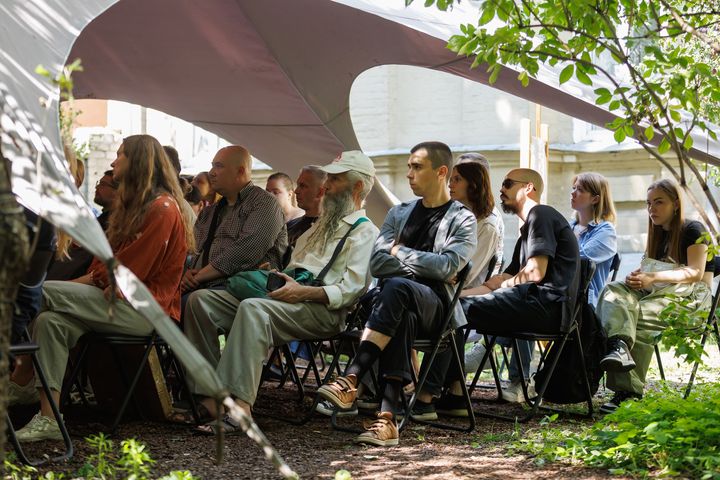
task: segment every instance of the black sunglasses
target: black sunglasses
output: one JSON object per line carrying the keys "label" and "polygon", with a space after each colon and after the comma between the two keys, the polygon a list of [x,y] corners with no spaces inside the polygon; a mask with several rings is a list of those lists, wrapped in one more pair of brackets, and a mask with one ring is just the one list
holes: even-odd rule
{"label": "black sunglasses", "polygon": [[519,183],[527,185],[531,182],[527,182],[515,180],[508,178],[506,178],[502,183],[502,188],[506,189],[506,190],[511,188],[515,183]]}

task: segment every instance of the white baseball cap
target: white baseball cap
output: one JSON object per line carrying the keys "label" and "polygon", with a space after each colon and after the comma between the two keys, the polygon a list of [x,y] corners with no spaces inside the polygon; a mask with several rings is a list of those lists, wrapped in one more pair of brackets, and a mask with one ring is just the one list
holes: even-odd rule
{"label": "white baseball cap", "polygon": [[330,164],[321,167],[321,169],[330,174],[337,174],[344,173],[351,170],[373,177],[375,176],[375,169],[372,160],[362,152],[358,150],[344,152]]}

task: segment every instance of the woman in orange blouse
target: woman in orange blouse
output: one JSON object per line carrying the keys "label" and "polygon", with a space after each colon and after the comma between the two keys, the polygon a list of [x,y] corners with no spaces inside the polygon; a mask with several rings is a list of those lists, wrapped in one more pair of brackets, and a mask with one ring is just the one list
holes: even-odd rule
{"label": "woman in orange blouse", "polygon": [[[164,150],[156,139],[148,135],[134,135],[124,139],[112,164],[114,180],[120,184],[110,219],[107,234],[117,260],[128,268],[144,283],[167,314],[176,321],[180,319],[180,297],[178,288],[187,251],[194,248],[190,210],[183,198],[176,174]],[[69,282],[46,282],[43,289],[43,309],[34,322],[33,337],[40,347],[37,357],[46,374],[54,399],[58,401],[67,362],[68,352],[84,334],[90,332],[149,335],[153,328],[124,298],[120,291],[116,291],[118,299],[114,306],[114,319],[108,319],[108,301],[111,295],[107,270],[102,262],[95,258],[86,275]],[[40,400],[42,410],[16,435],[21,442],[61,438],[59,428],[53,417],[49,402],[26,365],[15,370],[9,391],[11,403],[29,403]]]}

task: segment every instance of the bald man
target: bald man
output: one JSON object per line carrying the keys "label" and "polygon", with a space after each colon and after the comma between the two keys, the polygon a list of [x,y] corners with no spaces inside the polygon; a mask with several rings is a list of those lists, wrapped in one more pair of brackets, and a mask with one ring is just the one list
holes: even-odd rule
{"label": "bald man", "polygon": [[212,190],[223,196],[221,200],[201,210],[194,227],[198,253],[182,279],[181,287],[184,294],[200,288],[223,288],[228,278],[238,272],[255,269],[267,262],[271,268],[281,269],[283,256],[287,247],[287,234],[282,209],[274,196],[251,182],[251,156],[247,149],[238,145],[221,148],[213,159],[209,179]]}
{"label": "bald man", "polygon": [[[524,223],[520,230],[520,237],[516,244],[511,262],[504,272],[492,277],[480,287],[485,294],[468,298],[468,327],[481,333],[501,328],[509,333],[528,331],[540,333],[556,333],[560,332],[561,320],[573,312],[578,287],[579,273],[579,251],[577,241],[566,219],[553,207],[538,204],[544,187],[540,173],[530,169],[513,169],[505,177],[500,192],[501,206],[505,212],[517,215]],[[503,392],[503,396],[523,396],[518,378],[510,388],[512,392]]]}

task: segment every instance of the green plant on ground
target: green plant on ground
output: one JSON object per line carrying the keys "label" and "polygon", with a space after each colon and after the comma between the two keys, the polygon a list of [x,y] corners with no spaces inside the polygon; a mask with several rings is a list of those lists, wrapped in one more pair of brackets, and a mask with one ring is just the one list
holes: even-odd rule
{"label": "green plant on ground", "polygon": [[[94,453],[89,456],[86,463],[71,477],[76,480],[80,479],[107,480],[121,479],[134,480],[147,480],[151,478],[151,467],[154,462],[145,446],[134,439],[123,440],[120,444],[120,453],[116,452],[113,442],[102,433],[86,438],[86,442],[94,449]],[[4,465],[3,480],[57,480],[66,478],[64,473],[47,472],[41,475],[36,468],[22,465],[16,465],[12,459],[6,459]],[[172,471],[167,475],[158,480],[198,480],[188,471]]]}
{"label": "green plant on ground", "polygon": [[673,476],[707,479],[720,479],[720,384],[709,384],[698,387],[688,399],[682,399],[679,393],[668,390],[648,393],[642,400],[623,403],[616,412],[608,415],[592,426],[580,432],[575,432],[565,427],[553,427],[551,420],[538,429],[529,431],[522,437],[511,444],[510,451],[533,454],[538,464],[561,461],[609,469],[611,473],[645,477],[650,475]]}

